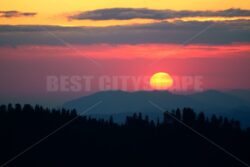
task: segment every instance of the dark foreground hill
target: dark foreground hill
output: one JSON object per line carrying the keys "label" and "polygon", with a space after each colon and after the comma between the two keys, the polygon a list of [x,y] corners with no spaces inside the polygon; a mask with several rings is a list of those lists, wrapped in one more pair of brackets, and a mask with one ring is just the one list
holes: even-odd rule
{"label": "dark foreground hill", "polygon": [[14,106],[0,106],[0,166],[15,156],[15,158],[5,165],[16,167],[22,166],[29,167],[58,167],[85,166],[89,167],[96,166],[129,166],[133,167],[144,166],[161,167],[159,166],[182,167],[188,166],[197,167],[220,167],[224,166],[231,167],[242,167],[250,163],[250,132],[247,130],[241,130],[239,122],[225,118],[213,116],[209,120],[203,113],[197,114],[191,109],[186,108],[181,111],[164,112],[164,122],[153,122],[139,114],[135,114],[131,117],[127,117],[124,125],[116,125],[111,118],[107,121],[92,119],[85,116],[78,116],[75,111],[47,109],[37,106],[33,108],[29,105],[22,106],[18,105]]}

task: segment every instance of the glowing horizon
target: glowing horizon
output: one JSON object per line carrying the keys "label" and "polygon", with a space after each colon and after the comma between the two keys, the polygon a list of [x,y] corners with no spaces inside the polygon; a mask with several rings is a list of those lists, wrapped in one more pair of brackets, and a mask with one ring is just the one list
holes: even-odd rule
{"label": "glowing horizon", "polygon": [[[1,81],[0,92],[4,99],[23,96],[32,97],[36,95],[47,97],[51,95],[45,89],[45,79],[48,75],[89,76],[151,76],[155,73],[161,71],[167,72],[172,76],[202,76],[204,80],[204,89],[215,89],[219,90],[230,89],[250,89],[250,80],[248,74],[250,63],[250,41],[249,37],[250,31],[250,3],[245,0],[224,0],[220,1],[210,0],[192,0],[188,1],[178,0],[139,0],[135,1],[125,0],[120,1],[114,0],[100,0],[86,1],[82,0],[75,2],[63,0],[32,0],[28,1],[18,0],[9,1],[5,0],[0,0],[0,75],[3,79]],[[93,65],[93,60],[99,62],[100,68]],[[69,93],[69,97],[74,96]]]}

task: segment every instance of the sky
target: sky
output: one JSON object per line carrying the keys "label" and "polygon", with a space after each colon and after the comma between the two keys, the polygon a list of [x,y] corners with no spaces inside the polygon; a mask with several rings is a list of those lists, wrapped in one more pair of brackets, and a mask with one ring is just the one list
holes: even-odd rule
{"label": "sky", "polygon": [[[250,69],[250,44],[250,0],[202,0],[191,0],[187,1],[179,0],[135,0],[95,0],[87,1],[79,0],[75,2],[64,0],[59,1],[55,0],[0,0],[0,99],[1,103],[18,101],[39,103],[56,102],[61,103],[67,100],[80,96],[89,94],[101,90],[97,83],[104,76],[111,78],[115,76],[130,77],[127,90],[133,91],[133,77],[150,76],[159,71],[167,72],[172,76],[178,78],[202,78],[202,83],[200,87],[204,90],[213,89],[221,90],[242,89],[250,89],[250,78],[248,77]],[[74,91],[70,90],[48,91],[48,79],[49,75],[59,79],[63,76],[70,78],[74,76],[91,76],[95,78],[91,90]],[[144,89],[141,84],[137,90]]]}

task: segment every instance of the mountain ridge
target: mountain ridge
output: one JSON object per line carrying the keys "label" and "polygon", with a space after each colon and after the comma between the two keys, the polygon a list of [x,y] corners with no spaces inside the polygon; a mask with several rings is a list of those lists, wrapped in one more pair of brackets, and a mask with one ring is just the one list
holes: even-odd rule
{"label": "mountain ridge", "polygon": [[161,112],[156,108],[149,103],[149,100],[156,104],[165,110],[171,111],[172,109],[181,108],[191,108],[198,112],[205,112],[208,116],[213,114],[226,116],[237,119],[247,118],[242,121],[243,126],[245,124],[250,125],[250,120],[250,102],[246,101],[246,100],[232,94],[226,92],[222,92],[215,90],[209,90],[202,92],[198,92],[191,94],[185,95],[177,94],[167,91],[143,91],[129,92],[118,90],[117,91],[113,90],[114,91],[105,91],[99,92],[86,96],[81,97],[70,101],[65,103],[63,107],[71,109],[76,109],[80,113],[87,109],[89,107],[100,101],[102,101],[101,105],[91,110],[88,115],[97,117],[107,115],[128,115],[132,113],[139,112],[143,113],[145,115],[149,115],[156,118]]}

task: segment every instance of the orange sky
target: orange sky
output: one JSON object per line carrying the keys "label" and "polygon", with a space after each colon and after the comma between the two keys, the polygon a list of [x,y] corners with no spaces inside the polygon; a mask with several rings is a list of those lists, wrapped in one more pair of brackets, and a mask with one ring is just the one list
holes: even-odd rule
{"label": "orange sky", "polygon": [[[140,28],[133,26],[123,26],[100,28],[80,28],[84,30],[78,30],[74,28],[52,29],[48,30],[29,26],[12,26],[9,30],[9,26],[0,26],[0,75],[1,79],[0,94],[7,95],[11,99],[18,96],[22,96],[27,93],[43,95],[47,93],[45,89],[45,78],[49,75],[120,75],[151,75],[156,72],[163,71],[179,76],[200,75],[204,77],[205,89],[217,89],[250,88],[250,81],[248,72],[250,67],[249,48],[249,17],[190,17],[181,19],[186,22],[179,22],[164,24],[157,24],[149,28],[145,25]],[[249,0],[143,0],[79,0],[75,1],[63,0],[0,0],[0,11],[35,12],[36,16],[0,17],[0,25],[48,25],[71,26],[104,26],[137,24],[167,21],[176,21],[176,19],[161,20],[157,19],[107,20],[98,21],[88,20],[69,20],[67,17],[80,12],[110,8],[137,8],[160,9],[199,11],[214,11],[230,9],[245,9],[250,10]],[[201,21],[214,20],[219,21],[247,19],[248,22],[244,20],[232,22],[220,22],[215,26],[203,31],[209,22],[199,24]],[[101,64],[100,68],[91,63],[92,58]],[[186,45],[180,45],[185,41],[193,38],[197,37]],[[204,32],[200,35],[196,36],[200,31]],[[187,22],[194,20],[199,22]]]}
{"label": "orange sky", "polygon": [[[62,1],[54,0],[12,0],[11,2],[8,0],[0,0],[0,11],[15,10],[25,12],[34,12],[39,13],[34,17],[28,17],[6,18],[0,18],[0,24],[21,25],[19,24],[32,25],[51,25],[74,26],[100,26],[119,25],[139,23],[152,22],[152,20],[144,20],[140,19],[120,21],[115,20],[103,21],[92,21],[88,20],[80,21],[69,21],[66,16],[78,12],[107,8],[115,8],[119,7],[123,8],[127,7],[132,8],[140,8],[161,9],[184,10],[223,10],[233,8],[250,9],[250,4],[248,0],[219,0],[221,1],[213,0],[187,0],[189,1],[181,0],[139,0],[134,1],[130,0],[93,0],[89,1],[83,0],[78,0],[77,2],[73,2],[68,0],[60,0]],[[204,18],[194,18],[197,20],[204,20]],[[224,20],[226,18],[220,18],[220,20]]]}

